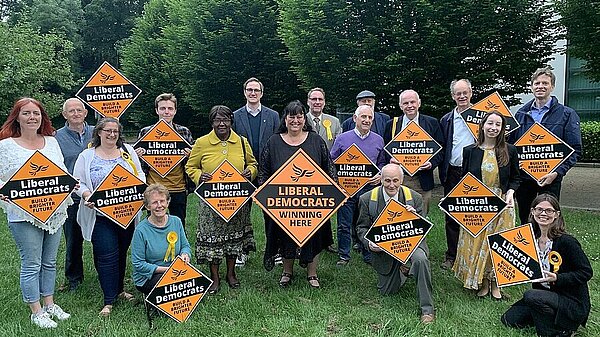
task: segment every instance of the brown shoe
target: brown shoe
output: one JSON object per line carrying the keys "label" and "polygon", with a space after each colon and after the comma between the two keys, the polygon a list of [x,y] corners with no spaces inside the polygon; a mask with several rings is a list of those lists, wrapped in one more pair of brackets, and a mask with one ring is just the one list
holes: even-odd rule
{"label": "brown shoe", "polygon": [[421,323],[425,324],[429,324],[434,322],[435,320],[435,316],[432,312],[432,314],[423,314],[420,319]]}

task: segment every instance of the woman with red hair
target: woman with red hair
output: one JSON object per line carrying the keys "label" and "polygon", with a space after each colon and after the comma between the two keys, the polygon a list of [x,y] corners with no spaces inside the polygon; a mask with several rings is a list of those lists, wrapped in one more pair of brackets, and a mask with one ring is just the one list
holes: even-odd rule
{"label": "woman with red hair", "polygon": [[[54,328],[58,324],[52,319],[65,320],[71,316],[54,303],[53,297],[55,285],[57,252],[60,243],[62,226],[67,216],[67,208],[72,202],[70,196],[46,222],[42,223],[13,204],[7,202],[9,198],[0,194],[0,205],[6,213],[10,230],[19,251],[21,260],[20,285],[24,300],[29,306],[31,310],[31,321],[36,325],[42,328]],[[16,101],[6,121],[0,129],[0,186],[4,184],[29,158],[37,149],[60,167],[66,171],[61,151],[57,141],[53,136],[54,131],[49,118],[42,105],[37,100],[30,98],[22,98]],[[40,305],[40,296],[44,306]]]}

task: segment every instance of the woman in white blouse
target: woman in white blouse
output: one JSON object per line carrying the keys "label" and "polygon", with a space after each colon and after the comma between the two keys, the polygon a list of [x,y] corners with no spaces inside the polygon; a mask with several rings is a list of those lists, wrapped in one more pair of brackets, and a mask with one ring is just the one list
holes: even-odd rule
{"label": "woman in white blouse", "polygon": [[[7,202],[8,197],[0,195],[0,205],[7,214],[9,228],[19,251],[21,260],[20,285],[24,300],[29,306],[31,310],[31,321],[36,325],[42,328],[53,328],[57,326],[56,320],[65,320],[71,316],[54,303],[53,293],[55,289],[56,267],[56,259],[61,237],[62,226],[67,216],[67,208],[72,202],[70,196],[48,220],[45,224],[40,222],[16,206]],[[54,131],[48,116],[40,102],[31,98],[20,98],[14,105],[6,121],[0,131],[0,186],[4,184],[27,160],[37,149],[60,167],[66,171],[61,150],[53,135]],[[40,296],[44,306],[40,305]]]}

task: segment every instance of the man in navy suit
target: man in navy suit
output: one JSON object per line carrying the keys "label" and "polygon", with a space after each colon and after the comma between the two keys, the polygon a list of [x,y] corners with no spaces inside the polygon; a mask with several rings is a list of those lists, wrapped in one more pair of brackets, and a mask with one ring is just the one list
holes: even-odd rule
{"label": "man in navy suit", "polygon": [[[419,113],[419,109],[421,105],[421,101],[417,92],[409,89],[401,92],[399,98],[400,106],[403,112],[403,117],[395,117],[387,123],[384,135],[384,143],[388,144],[392,138],[402,131],[411,121],[415,122],[429,134],[436,141],[441,145],[443,142],[443,138],[439,122],[436,118]],[[404,185],[420,193],[423,197],[423,210],[424,216],[427,216],[432,193],[434,187],[433,170],[443,161],[443,154],[441,150],[437,155],[433,156],[429,161],[422,165],[414,176],[405,175],[404,180]],[[396,162],[392,157],[391,162]]]}
{"label": "man in navy suit", "polygon": [[[444,188],[444,195],[448,195],[463,177],[462,166],[462,158],[463,148],[475,142],[475,140],[468,128],[466,123],[460,114],[471,106],[472,88],[470,81],[466,79],[461,79],[452,81],[450,87],[452,98],[456,103],[456,107],[442,117],[440,121],[444,141],[443,145],[444,159],[438,168],[440,180]],[[446,215],[445,220],[445,228],[447,244],[447,250],[445,254],[445,259],[441,266],[444,269],[452,269],[456,255],[460,227],[458,223],[450,217]]]}
{"label": "man in navy suit", "polygon": [[[376,133],[383,137],[384,135],[386,124],[390,120],[390,116],[384,113],[379,112],[375,112],[372,126],[371,131]],[[362,90],[356,97],[357,106],[368,105],[375,111],[376,102],[374,93],[368,90]],[[353,121],[353,117],[349,117],[343,122],[342,127],[342,131],[345,132],[355,129],[355,122]]]}
{"label": "man in navy suit", "polygon": [[[254,156],[260,166],[261,160],[261,153],[268,139],[278,130],[280,122],[279,114],[275,111],[265,106],[262,106],[260,101],[264,93],[264,88],[262,83],[255,77],[247,79],[243,86],[243,90],[246,100],[246,105],[234,111],[234,118],[232,128],[237,134],[246,138],[250,144]],[[247,255],[239,255],[235,264],[242,267],[247,259]],[[256,179],[253,185],[258,186]]]}

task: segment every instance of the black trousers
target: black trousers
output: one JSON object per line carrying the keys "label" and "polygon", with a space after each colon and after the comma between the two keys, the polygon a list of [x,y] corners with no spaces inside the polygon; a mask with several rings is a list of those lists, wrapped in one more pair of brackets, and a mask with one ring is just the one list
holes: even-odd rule
{"label": "black trousers", "polygon": [[[447,260],[454,261],[456,257],[457,252],[458,236],[459,238],[460,225],[453,219],[447,215],[445,217],[445,229],[447,245],[447,250],[445,254],[445,259]],[[443,184],[444,190],[444,196],[447,196],[463,177],[462,168],[454,166],[449,166],[445,183]]]}
{"label": "black trousers", "polygon": [[158,282],[163,275],[163,273],[154,273],[150,279],[143,285],[141,286],[137,286],[136,284],[136,289],[137,289],[145,295],[143,296],[147,296]]}
{"label": "black trousers", "polygon": [[515,193],[515,198],[518,205],[519,217],[521,224],[525,224],[529,222],[528,220],[531,204],[537,195],[545,193],[551,194],[560,199],[560,193],[562,180],[559,181],[555,180],[552,184],[542,187],[539,186],[536,181],[529,179],[522,179],[519,187]]}
{"label": "black trousers", "polygon": [[559,297],[557,293],[548,290],[534,289],[530,289],[525,292],[522,299],[517,302],[513,305],[502,315],[501,320],[503,324],[509,327],[520,328],[524,328],[534,326],[539,336],[569,336],[572,331],[566,331],[555,324],[558,305],[559,301]]}
{"label": "black trousers", "polygon": [[187,194],[186,190],[181,192],[170,192],[171,200],[169,204],[169,214],[179,217],[185,229],[186,218],[187,202]]}

